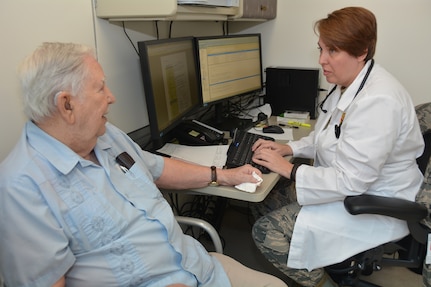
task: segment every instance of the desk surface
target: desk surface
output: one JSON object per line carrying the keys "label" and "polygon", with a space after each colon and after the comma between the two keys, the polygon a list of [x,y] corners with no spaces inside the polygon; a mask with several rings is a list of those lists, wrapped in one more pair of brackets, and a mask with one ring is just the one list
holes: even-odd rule
{"label": "desk surface", "polygon": [[[265,198],[273,188],[280,178],[279,174],[272,172],[268,174],[263,174],[263,180],[262,184],[258,187],[254,193],[250,193],[238,190],[234,187],[228,186],[211,186],[190,190],[191,193],[219,196],[234,199],[242,200],[252,202],[259,202],[264,200]],[[303,137],[308,135],[314,128],[315,120],[311,120],[306,123],[310,123],[312,127],[301,127],[293,129],[293,135],[294,139],[299,139]],[[268,124],[276,124],[276,118],[272,116]],[[286,157],[287,161],[291,159],[290,155],[289,157]]]}

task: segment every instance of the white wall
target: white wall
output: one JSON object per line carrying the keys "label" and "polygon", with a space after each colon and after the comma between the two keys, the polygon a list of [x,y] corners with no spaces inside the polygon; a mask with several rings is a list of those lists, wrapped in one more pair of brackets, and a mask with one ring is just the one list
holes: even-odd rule
{"label": "white wall", "polygon": [[[18,139],[25,120],[22,112],[19,86],[15,70],[22,59],[44,41],[80,42],[97,48],[98,58],[104,69],[107,77],[107,83],[117,98],[117,102],[110,110],[108,119],[128,133],[148,124],[138,57],[125,35],[121,23],[113,23],[94,17],[92,0],[0,0],[0,36],[2,40],[0,59],[0,95],[2,102],[0,109],[0,129],[1,133],[0,160],[4,158]],[[348,5],[358,5],[366,7],[373,11],[378,19],[379,36],[375,60],[394,74],[409,90],[415,104],[431,101],[431,97],[428,93],[428,78],[430,74],[431,60],[426,50],[431,46],[431,1],[427,0],[355,0],[300,0],[278,0],[277,19],[263,23],[248,23],[238,22],[229,24],[229,31],[233,33],[261,32],[263,41],[263,56],[264,66],[318,67],[317,39],[312,29],[314,21],[325,16],[329,12]],[[172,27],[172,36],[222,34],[222,24],[213,22],[203,23],[175,22]],[[156,37],[154,22],[126,22],[126,29],[133,41],[152,39]],[[159,23],[160,37],[167,37],[169,28],[168,23]]]}
{"label": "white wall", "polygon": [[0,0],[0,37],[1,41],[0,56],[0,95],[1,99],[0,114],[0,130],[1,134],[0,153],[0,161],[6,156],[16,142],[26,119],[23,114],[19,85],[16,75],[17,68],[23,58],[33,51],[41,42],[50,41],[80,42],[91,46],[95,45],[93,26],[93,16],[91,3],[87,0],[40,0],[36,1],[24,0]]}
{"label": "white wall", "polygon": [[[376,16],[378,24],[378,38],[375,58],[377,63],[383,66],[398,78],[410,93],[415,104],[431,101],[431,93],[428,89],[428,84],[431,74],[431,58],[428,51],[431,40],[431,0],[414,0],[410,1],[400,0],[326,0],[322,1],[308,0],[295,1],[291,0],[278,0],[277,19],[247,29],[247,23],[238,23],[236,29],[242,28],[240,33],[253,32],[262,32],[264,53],[263,59],[265,67],[270,66],[318,67],[318,56],[317,43],[318,39],[313,30],[313,26],[316,20],[327,16],[329,12],[347,6],[362,6],[372,11]],[[323,77],[321,81],[324,88],[328,85]]]}

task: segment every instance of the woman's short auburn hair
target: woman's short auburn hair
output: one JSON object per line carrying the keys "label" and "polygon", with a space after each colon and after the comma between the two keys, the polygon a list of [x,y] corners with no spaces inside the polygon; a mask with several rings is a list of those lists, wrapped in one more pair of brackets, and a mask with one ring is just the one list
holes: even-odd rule
{"label": "woman's short auburn hair", "polygon": [[325,18],[318,20],[314,26],[314,31],[327,46],[333,49],[344,51],[357,58],[367,52],[366,61],[373,58],[375,53],[377,38],[377,22],[374,14],[370,11],[361,7],[347,7],[335,11],[331,13]]}

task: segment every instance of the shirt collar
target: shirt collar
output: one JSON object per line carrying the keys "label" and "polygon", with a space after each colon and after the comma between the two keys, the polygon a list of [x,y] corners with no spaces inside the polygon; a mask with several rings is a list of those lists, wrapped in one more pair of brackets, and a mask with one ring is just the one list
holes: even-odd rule
{"label": "shirt collar", "polygon": [[[31,121],[27,121],[25,128],[26,136],[29,144],[53,165],[57,169],[64,174],[68,174],[79,162],[83,165],[88,165],[88,162],[64,144],[48,134]],[[111,148],[111,146],[108,142],[104,141],[102,137],[99,137],[94,149],[105,150]]]}
{"label": "shirt collar", "polygon": [[[353,100],[360,86],[362,81],[364,78],[371,63],[370,59],[364,66],[363,68],[352,83],[345,91],[342,96],[339,100],[337,106],[338,109],[342,111],[346,111],[346,110]],[[338,86],[337,91],[337,93],[340,93],[340,89]]]}

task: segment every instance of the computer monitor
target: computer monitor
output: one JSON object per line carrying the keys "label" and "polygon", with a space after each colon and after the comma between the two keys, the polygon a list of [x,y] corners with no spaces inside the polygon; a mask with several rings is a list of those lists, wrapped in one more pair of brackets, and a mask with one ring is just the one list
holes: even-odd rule
{"label": "computer monitor", "polygon": [[223,117],[223,113],[222,104],[231,98],[242,95],[254,93],[261,91],[263,87],[263,78],[262,59],[261,34],[239,34],[235,35],[229,35],[205,37],[197,37],[196,42],[198,53],[199,67],[201,79],[201,89],[203,105],[217,104],[216,109],[215,121],[214,126],[223,125],[222,122],[228,120]]}
{"label": "computer monitor", "polygon": [[153,142],[153,148],[157,148],[163,145],[168,138],[169,132],[174,128],[190,113],[195,109],[202,106],[200,91],[200,79],[198,69],[196,47],[194,37],[182,37],[158,40],[138,41],[138,46],[140,57],[140,61],[147,107],[150,125],[151,138]]}

